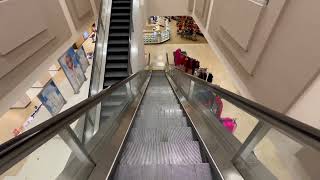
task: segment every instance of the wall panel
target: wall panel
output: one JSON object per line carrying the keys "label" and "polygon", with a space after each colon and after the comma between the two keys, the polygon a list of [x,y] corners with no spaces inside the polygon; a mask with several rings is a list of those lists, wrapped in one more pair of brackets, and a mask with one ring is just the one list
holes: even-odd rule
{"label": "wall panel", "polygon": [[[2,98],[10,92],[35,70],[46,59],[71,37],[71,33],[67,22],[58,0],[8,0],[0,3],[0,24],[6,25],[0,31],[1,35],[0,72],[0,99]],[[2,36],[4,32],[6,37]],[[6,23],[10,23],[9,27]],[[10,38],[7,41],[6,38]]]}
{"label": "wall panel", "polygon": [[[318,45],[320,38],[318,34],[320,30],[320,23],[316,17],[320,16],[320,11],[316,8],[320,6],[320,2],[316,0],[311,0],[307,2],[303,1],[270,0],[266,8],[264,9],[258,22],[247,51],[244,50],[235,42],[222,31],[221,24],[225,16],[224,12],[222,11],[225,0],[215,0],[210,20],[208,33],[222,52],[233,69],[245,85],[254,98],[259,102],[269,107],[285,113],[304,91],[309,84],[315,77],[320,68],[320,55]],[[239,26],[242,25],[240,21]]]}
{"label": "wall panel", "polygon": [[194,12],[197,17],[201,22],[204,27],[206,27],[209,14],[211,0],[196,0],[195,8]]}
{"label": "wall panel", "polygon": [[85,26],[83,25],[88,25],[94,21],[94,15],[93,10],[91,6],[90,0],[65,0],[70,13],[71,17],[76,29],[79,30]]}

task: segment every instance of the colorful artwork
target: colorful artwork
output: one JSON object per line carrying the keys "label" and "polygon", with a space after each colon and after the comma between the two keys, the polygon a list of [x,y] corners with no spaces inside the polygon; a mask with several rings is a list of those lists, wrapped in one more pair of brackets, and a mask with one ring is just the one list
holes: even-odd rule
{"label": "colorful artwork", "polygon": [[38,97],[39,99],[49,112],[54,116],[58,114],[59,113],[66,102],[66,101],[57,87],[53,80],[50,80],[46,85],[42,91],[38,94]]}
{"label": "colorful artwork", "polygon": [[83,72],[87,72],[86,71],[89,65],[89,63],[85,52],[83,46],[77,50],[76,55],[77,53],[77,58],[79,59],[81,66],[81,67],[83,71]]}
{"label": "colorful artwork", "polygon": [[67,52],[62,56],[60,57],[58,61],[70,83],[73,88],[75,93],[79,93],[79,91],[86,78],[81,67],[81,63],[80,62],[77,54],[75,53],[73,48],[69,48]]}

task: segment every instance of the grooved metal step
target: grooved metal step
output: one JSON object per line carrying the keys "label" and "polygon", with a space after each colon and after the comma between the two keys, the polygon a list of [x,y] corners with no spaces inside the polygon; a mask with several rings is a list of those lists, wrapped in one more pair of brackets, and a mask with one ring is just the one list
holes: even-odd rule
{"label": "grooved metal step", "polygon": [[213,180],[213,177],[211,176],[209,164],[205,163],[200,164],[182,165],[147,165],[143,166],[133,165],[120,165],[116,171],[114,179],[117,180],[174,180]]}
{"label": "grooved metal step", "polygon": [[180,105],[179,102],[165,76],[164,72],[160,72],[154,71],[152,76],[142,102],[137,113],[119,161],[119,165],[113,178],[117,180],[137,179],[138,180],[194,180],[199,179],[208,180],[212,180],[211,171],[209,164],[203,162],[201,155],[199,143],[194,139],[191,127],[188,127],[188,122]]}
{"label": "grooved metal step", "polygon": [[132,128],[128,141],[131,142],[141,142],[139,143],[148,142],[167,142],[188,141],[193,141],[194,139],[192,133],[192,129],[189,127],[179,127],[175,128]]}
{"label": "grooved metal step", "polygon": [[186,141],[184,142],[179,142],[171,143],[167,142],[153,143],[138,143],[128,142],[125,148],[121,159],[119,164],[133,165],[170,164],[179,164],[181,165],[202,163],[199,145],[197,141]]}
{"label": "grooved metal step", "polygon": [[[147,117],[137,117],[137,118],[134,123],[133,127],[140,128],[161,128],[180,127],[189,127],[185,118],[178,119],[178,117],[171,117],[171,119],[167,119],[156,117],[151,117],[147,119],[145,118]],[[142,119],[139,119],[140,118]]]}

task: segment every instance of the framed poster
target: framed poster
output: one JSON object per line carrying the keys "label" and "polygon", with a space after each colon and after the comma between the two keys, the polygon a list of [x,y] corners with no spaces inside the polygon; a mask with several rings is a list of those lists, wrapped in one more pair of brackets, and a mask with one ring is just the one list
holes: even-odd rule
{"label": "framed poster", "polygon": [[68,49],[68,50],[64,55],[60,57],[58,61],[71,85],[75,93],[79,93],[79,91],[86,78],[81,67],[78,57],[75,52],[73,48],[72,47]]}
{"label": "framed poster", "polygon": [[89,65],[89,61],[88,60],[85,52],[83,46],[82,46],[77,50],[76,55],[77,53],[77,58],[78,58],[81,65],[81,67],[83,71],[83,72],[87,72],[86,71]]}
{"label": "framed poster", "polygon": [[53,80],[51,79],[45,86],[42,91],[38,94],[38,97],[39,99],[46,108],[52,115],[53,116],[57,115],[61,110],[62,108],[66,103],[66,101],[57,87]]}

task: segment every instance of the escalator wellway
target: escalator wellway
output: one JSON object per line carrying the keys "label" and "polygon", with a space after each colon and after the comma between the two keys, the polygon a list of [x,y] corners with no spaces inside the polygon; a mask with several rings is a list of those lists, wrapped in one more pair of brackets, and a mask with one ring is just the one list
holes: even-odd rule
{"label": "escalator wellway", "polygon": [[[112,0],[112,4],[110,21],[109,34],[107,54],[106,67],[104,79],[104,88],[107,88],[114,84],[123,80],[129,76],[128,71],[128,64],[130,49],[129,40],[131,12],[131,0]],[[119,92],[113,93],[109,99],[102,101],[101,115],[100,115],[102,122],[105,122],[116,114],[121,110],[121,106],[124,102],[126,96],[128,96],[126,88],[122,88]]]}
{"label": "escalator wellway", "polygon": [[120,162],[113,178],[117,180],[132,179],[199,179],[206,180],[213,179],[211,174],[210,165],[204,162],[201,155],[199,143],[193,136],[192,128],[188,126],[187,120],[169,83],[163,71],[153,72],[152,77],[136,117],[132,128],[120,159]]}
{"label": "escalator wellway", "polygon": [[113,84],[125,79],[129,76],[128,71],[128,64],[130,49],[129,41],[130,37],[130,30],[131,8],[131,0],[112,0],[111,16],[110,21],[109,34],[107,54],[106,67],[104,82],[104,88],[107,88]]}

